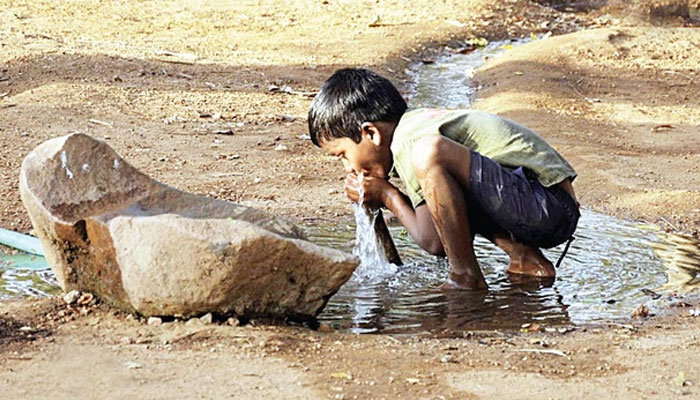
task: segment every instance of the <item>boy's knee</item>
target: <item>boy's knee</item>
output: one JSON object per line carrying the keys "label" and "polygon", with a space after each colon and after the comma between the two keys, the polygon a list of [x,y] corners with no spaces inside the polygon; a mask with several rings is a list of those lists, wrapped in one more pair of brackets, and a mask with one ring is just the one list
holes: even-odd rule
{"label": "boy's knee", "polygon": [[419,179],[430,169],[440,164],[441,148],[443,146],[444,138],[435,134],[434,136],[428,136],[421,139],[413,146],[412,161],[415,172]]}

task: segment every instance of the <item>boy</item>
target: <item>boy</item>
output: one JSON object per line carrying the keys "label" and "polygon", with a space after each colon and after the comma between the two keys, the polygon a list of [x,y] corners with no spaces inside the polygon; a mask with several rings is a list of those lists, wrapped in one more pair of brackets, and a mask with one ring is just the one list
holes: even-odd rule
{"label": "boy", "polygon": [[[343,69],[335,72],[325,83],[312,103],[308,116],[309,133],[314,144],[341,159],[348,174],[345,184],[346,195],[357,203],[360,184],[364,189],[364,205],[371,208],[385,207],[391,210],[421,247],[432,254],[447,256],[452,269],[441,289],[485,290],[487,286],[474,254],[473,241],[475,233],[480,233],[504,250],[511,257],[507,273],[553,279],[555,274],[554,266],[544,257],[539,249],[552,247],[571,239],[579,217],[578,205],[571,183],[577,175],[568,162],[535,133],[511,121],[482,112],[467,110],[440,110],[418,109],[407,112],[405,102],[397,90],[387,79],[365,69]],[[387,180],[395,171],[409,192],[407,197]],[[358,173],[365,175],[359,182]]]}

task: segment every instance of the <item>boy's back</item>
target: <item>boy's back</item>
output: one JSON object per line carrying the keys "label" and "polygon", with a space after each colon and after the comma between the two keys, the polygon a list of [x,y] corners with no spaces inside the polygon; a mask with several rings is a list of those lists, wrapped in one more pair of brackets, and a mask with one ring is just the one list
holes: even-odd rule
{"label": "boy's back", "polygon": [[541,184],[545,187],[549,187],[568,178],[575,179],[576,173],[568,162],[536,133],[525,127],[507,119],[480,111],[464,110],[415,109],[405,113],[394,131],[391,147],[396,171],[407,188],[413,207],[417,206],[425,199],[413,169],[412,157],[414,144],[426,136],[440,134],[504,166],[512,168],[522,167],[534,173]]}

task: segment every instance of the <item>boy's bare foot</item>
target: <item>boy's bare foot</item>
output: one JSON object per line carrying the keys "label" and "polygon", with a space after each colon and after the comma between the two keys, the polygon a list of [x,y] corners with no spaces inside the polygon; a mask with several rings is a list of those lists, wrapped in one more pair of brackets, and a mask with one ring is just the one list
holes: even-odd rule
{"label": "boy's bare foot", "polygon": [[478,279],[469,274],[458,274],[450,271],[447,281],[440,286],[440,290],[446,291],[461,290],[478,291],[487,290],[488,286],[482,276]]}
{"label": "boy's bare foot", "polygon": [[525,275],[544,278],[554,278],[556,274],[554,266],[549,260],[547,260],[539,249],[527,246],[523,246],[516,251],[513,251],[510,255],[510,264],[507,270],[509,274]]}

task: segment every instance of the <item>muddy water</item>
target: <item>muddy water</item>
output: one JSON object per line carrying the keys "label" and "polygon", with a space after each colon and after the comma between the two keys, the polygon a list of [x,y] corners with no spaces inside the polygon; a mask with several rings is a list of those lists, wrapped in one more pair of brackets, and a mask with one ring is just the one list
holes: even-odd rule
{"label": "muddy water", "polygon": [[[537,323],[549,326],[592,323],[628,318],[634,309],[643,303],[654,309],[656,304],[669,301],[670,292],[685,292],[700,287],[700,243],[689,238],[666,234],[656,228],[625,222],[601,214],[584,211],[573,243],[559,270],[553,283],[511,281],[505,272],[509,259],[502,251],[487,241],[477,237],[475,248],[490,289],[483,293],[443,293],[437,288],[446,278],[449,267],[445,260],[425,253],[406,237],[402,228],[391,228],[405,263],[397,272],[369,280],[355,275],[331,300],[319,319],[339,329],[357,333],[443,333],[453,334],[480,329],[516,329],[527,323]],[[354,229],[349,226],[344,228],[311,230],[311,239],[317,243],[350,251],[354,243]],[[543,252],[551,260],[556,260],[564,248],[560,246]]]}

